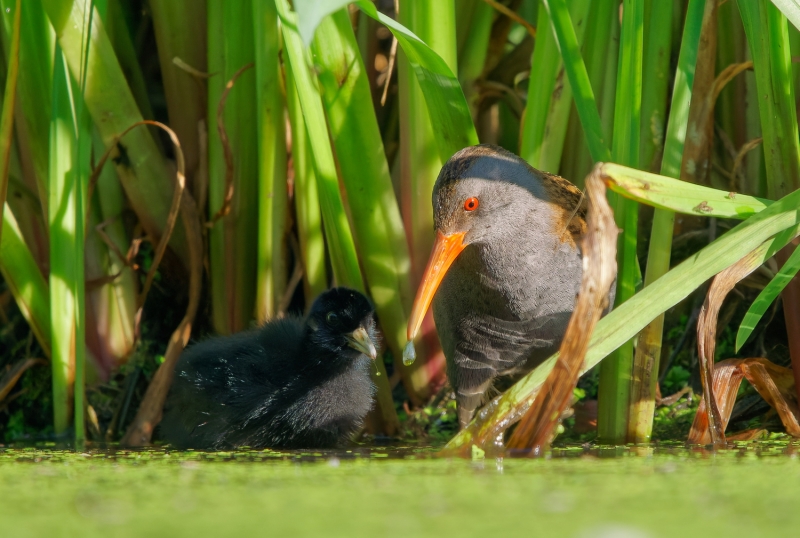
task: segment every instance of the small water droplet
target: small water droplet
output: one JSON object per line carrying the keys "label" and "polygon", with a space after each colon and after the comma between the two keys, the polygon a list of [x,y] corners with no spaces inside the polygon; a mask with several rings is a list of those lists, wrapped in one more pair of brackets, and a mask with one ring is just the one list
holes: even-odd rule
{"label": "small water droplet", "polygon": [[11,9],[10,11],[10,8],[6,8],[6,13],[10,13]]}
{"label": "small water droplet", "polygon": [[413,341],[409,340],[404,348],[403,353],[403,363],[405,366],[409,366],[415,362],[416,358],[416,353]]}

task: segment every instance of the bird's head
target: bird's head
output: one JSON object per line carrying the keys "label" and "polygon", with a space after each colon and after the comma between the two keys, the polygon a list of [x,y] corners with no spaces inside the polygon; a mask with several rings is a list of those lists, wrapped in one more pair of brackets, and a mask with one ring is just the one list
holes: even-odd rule
{"label": "bird's head", "polygon": [[526,241],[535,227],[543,237],[549,231],[556,238],[559,226],[565,228],[559,217],[565,214],[561,206],[578,206],[581,192],[564,180],[536,170],[519,157],[498,146],[480,145],[466,148],[453,155],[443,167],[434,186],[432,197],[434,217],[435,242],[414,302],[407,332],[409,341],[415,337],[438,287],[452,263],[468,245],[495,242],[509,249],[532,248]]}
{"label": "bird's head", "polygon": [[325,292],[314,301],[307,319],[307,323],[311,341],[321,348],[347,360],[354,360],[363,354],[374,360],[377,356],[377,339],[373,307],[365,296],[357,291],[339,286]]}

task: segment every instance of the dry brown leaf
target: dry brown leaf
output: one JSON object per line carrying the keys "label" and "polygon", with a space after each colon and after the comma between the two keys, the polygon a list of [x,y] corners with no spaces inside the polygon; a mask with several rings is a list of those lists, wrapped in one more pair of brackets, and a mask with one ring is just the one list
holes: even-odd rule
{"label": "dry brown leaf", "polygon": [[762,357],[754,359],[746,359],[741,366],[744,376],[768,404],[776,410],[787,432],[794,437],[800,437],[800,412],[798,408],[795,393],[795,386],[793,373],[791,369],[779,366]]}
{"label": "dry brown leaf", "polygon": [[[775,364],[764,358],[750,358],[746,359],[729,359],[717,363],[714,373],[713,390],[720,414],[721,426],[723,434],[730,418],[742,379],[746,379],[756,390],[777,412],[788,433],[796,437],[800,437],[800,416],[795,395],[795,384],[792,370]],[[689,434],[688,442],[694,444],[712,444],[706,402],[701,401]],[[756,437],[748,437],[741,434],[727,438],[731,440],[746,440]]]}
{"label": "dry brown leaf", "polygon": [[738,191],[741,188],[737,182],[737,176],[739,173],[745,157],[750,151],[761,145],[763,141],[763,137],[758,137],[743,144],[741,148],[737,152],[734,159],[733,167],[731,171],[729,181],[730,179],[729,187],[732,192]]}
{"label": "dry brown leaf", "polygon": [[[743,373],[739,367],[742,359],[729,359],[717,363],[713,370],[713,391],[709,391],[715,398],[715,407],[718,413],[719,421],[719,428],[724,444],[724,432],[734,406],[737,393],[743,377]],[[705,397],[699,404],[688,438],[689,443],[696,444],[712,444],[712,436],[710,432],[709,415],[707,411],[707,401]],[[704,396],[706,392],[704,385]]]}
{"label": "dry brown leaf", "polygon": [[164,361],[159,367],[150,383],[134,419],[119,443],[123,446],[144,446],[150,444],[154,428],[161,420],[165,401],[173,380],[175,366],[180,355],[189,339],[194,319],[199,305],[202,277],[202,237],[199,212],[191,195],[187,191],[182,198],[180,214],[186,231],[190,259],[189,303],[185,316],[170,338]]}
{"label": "dry brown leaf", "polygon": [[10,392],[21,377],[24,372],[33,366],[41,364],[47,364],[46,360],[39,358],[27,358],[19,361],[12,366],[0,379],[0,402],[2,402]]}
{"label": "dry brown leaf", "polygon": [[167,127],[156,122],[148,122],[162,128],[168,133],[175,147],[177,171],[177,178],[173,199],[164,234],[158,244],[151,269],[148,273],[144,288],[139,298],[136,322],[138,328],[141,319],[142,309],[157,267],[164,253],[178,215],[180,214],[185,229],[189,254],[189,302],[185,316],[170,338],[164,360],[151,381],[136,416],[120,442],[124,446],[143,446],[149,444],[155,427],[161,419],[164,403],[172,382],[175,365],[190,336],[194,319],[199,305],[203,265],[202,258],[203,242],[198,209],[190,193],[185,192],[185,166],[180,144],[174,132]]}
{"label": "dry brown leaf", "polygon": [[[721,305],[727,295],[737,283],[758,268],[761,264],[765,252],[769,247],[769,243],[764,243],[734,264],[718,274],[714,279],[709,289],[698,319],[697,327],[698,343],[698,355],[704,402],[710,408],[711,412],[707,418],[711,441],[716,446],[724,446],[726,442],[724,432],[727,419],[723,422],[721,415],[722,411],[718,409],[717,399],[713,399],[713,391],[716,391],[714,371],[714,355],[716,343],[717,322]],[[733,395],[734,401],[736,392],[734,390]]]}
{"label": "dry brown leaf", "polygon": [[586,179],[586,188],[589,201],[587,232],[582,241],[583,261],[583,275],[580,290],[575,308],[568,324],[556,363],[530,408],[524,416],[508,442],[508,448],[528,451],[531,456],[541,455],[548,447],[556,427],[569,404],[582,367],[592,333],[604,310],[608,305],[608,294],[616,276],[616,245],[618,232],[612,211],[606,200],[604,183],[599,174],[599,164]]}
{"label": "dry brown leaf", "polygon": [[713,113],[716,100],[714,94],[716,53],[717,43],[717,2],[706,2],[702,23],[701,35],[697,53],[697,63],[693,85],[693,95],[704,97],[699,99],[691,99],[682,166],[681,177],[696,183],[705,184],[708,173],[713,135]]}
{"label": "dry brown leaf", "polygon": [[741,432],[727,436],[728,441],[752,441],[760,438],[766,434],[767,430],[760,428],[755,428],[753,429],[745,430]]}

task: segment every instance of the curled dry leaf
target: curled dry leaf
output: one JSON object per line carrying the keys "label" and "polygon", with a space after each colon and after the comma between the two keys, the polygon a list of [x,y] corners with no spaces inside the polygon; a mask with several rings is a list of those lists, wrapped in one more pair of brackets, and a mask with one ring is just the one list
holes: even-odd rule
{"label": "curled dry leaf", "polygon": [[[713,408],[717,415],[715,425],[718,437],[722,436],[722,441],[714,444],[724,444],[724,432],[735,402],[737,391],[743,375],[739,367],[740,359],[731,359],[717,364],[712,372],[713,380],[710,384],[705,380],[705,373],[700,375],[703,380],[704,396],[698,408],[688,439],[690,443],[711,444],[713,438],[710,418],[706,397],[707,393],[715,397]],[[708,392],[705,387],[709,386]]]}
{"label": "curled dry leaf", "polygon": [[[765,242],[734,264],[718,274],[714,279],[709,289],[698,319],[697,327],[698,345],[698,355],[701,381],[703,388],[703,400],[705,404],[711,411],[708,417],[708,427],[711,443],[717,446],[724,446],[726,442],[724,432],[727,421],[723,422],[721,415],[722,411],[718,407],[717,400],[713,398],[713,393],[718,389],[714,385],[714,359],[716,343],[717,321],[721,306],[725,298],[738,282],[757,269],[763,261],[766,253],[770,247],[770,242]],[[731,409],[727,409],[728,417]],[[732,409],[733,401],[729,404]],[[735,401],[735,391],[733,397]]]}
{"label": "curled dry leaf", "polygon": [[745,359],[731,359],[714,364],[718,315],[724,299],[737,283],[755,270],[771,255],[772,239],[763,243],[736,263],[720,273],[712,281],[699,317],[697,326],[700,375],[703,388],[703,398],[690,433],[689,442],[711,444],[724,447],[726,441],[724,433],[734,405],[737,391],[743,377],[749,381],[769,404],[775,408],[790,434],[800,436],[800,430],[792,370],[780,367],[763,358]]}
{"label": "curled dry leaf", "polygon": [[761,136],[744,143],[735,155],[733,167],[730,174],[730,179],[731,197],[735,196],[735,190],[742,188],[736,183],[737,179],[737,174],[739,173],[745,157],[749,152],[759,146],[763,143],[763,139]]}
{"label": "curled dry leaf", "polygon": [[233,153],[224,123],[224,119],[223,115],[228,96],[238,78],[245,72],[254,66],[254,63],[249,63],[238,70],[227,83],[218,103],[216,120],[218,132],[223,149],[226,166],[224,190],[225,194],[222,206],[220,208],[206,225],[209,228],[213,227],[216,222],[230,213],[234,190],[234,158]]}
{"label": "curled dry leaf", "polygon": [[169,341],[164,361],[159,367],[150,383],[134,420],[119,443],[123,446],[144,446],[150,444],[154,428],[161,420],[165,401],[172,382],[176,363],[189,339],[193,323],[199,304],[202,279],[202,237],[199,214],[195,202],[189,193],[185,193],[182,199],[180,212],[188,241],[190,260],[189,302],[185,315],[178,327],[173,333]]}
{"label": "curled dry leaf", "polygon": [[[84,222],[90,222],[89,213],[91,206],[91,199],[101,171],[111,154],[117,147],[120,140],[129,132],[135,128],[145,125],[151,125],[162,129],[168,134],[175,148],[176,168],[176,183],[170,208],[162,235],[156,247],[152,263],[146,277],[142,291],[137,299],[136,327],[134,333],[138,339],[142,309],[175,227],[179,210],[183,204],[183,200],[186,182],[185,175],[185,162],[180,143],[174,131],[163,123],[151,120],[143,120],[133,124],[116,137],[98,162],[89,179],[87,201],[87,211]],[[194,262],[193,258],[190,263]]]}
{"label": "curled dry leaf", "polygon": [[[747,359],[730,359],[719,362],[714,370],[713,389],[716,404],[720,413],[720,425],[723,432],[728,424],[742,379],[746,379],[756,390],[777,412],[788,433],[796,437],[800,437],[800,413],[796,399],[793,373],[791,369],[779,366],[764,358],[749,358]],[[712,444],[712,438],[710,433],[708,408],[705,401],[701,401],[691,428],[688,441],[694,444]],[[756,438],[762,430],[744,432],[727,438],[731,440],[744,440]]]}
{"label": "curled dry leaf", "polygon": [[582,241],[583,261],[583,272],[581,285],[576,305],[566,330],[556,363],[528,411],[521,420],[508,443],[508,448],[528,451],[531,456],[541,455],[548,447],[558,422],[571,401],[573,390],[577,383],[593,330],[608,304],[609,291],[616,277],[616,245],[618,232],[612,211],[605,196],[606,187],[600,174],[599,163],[585,181],[589,203],[587,231]]}
{"label": "curled dry leaf", "polygon": [[170,339],[165,356],[165,360],[159,368],[150,384],[134,420],[121,441],[121,445],[134,446],[149,444],[155,426],[160,420],[165,399],[172,381],[175,363],[189,339],[194,318],[199,304],[202,264],[202,237],[199,214],[195,202],[185,190],[185,163],[179,140],[173,130],[159,122],[146,120],[134,124],[119,135],[99,161],[90,178],[89,187],[89,200],[95,187],[100,171],[120,139],[133,128],[143,125],[153,125],[162,129],[169,135],[175,148],[176,164],[176,182],[171,205],[164,231],[156,247],[153,262],[147,275],[143,289],[137,300],[136,326],[135,335],[140,335],[138,330],[144,304],[159,265],[165,252],[180,212],[186,233],[190,257],[189,262],[190,277],[189,288],[189,303],[185,316]]}

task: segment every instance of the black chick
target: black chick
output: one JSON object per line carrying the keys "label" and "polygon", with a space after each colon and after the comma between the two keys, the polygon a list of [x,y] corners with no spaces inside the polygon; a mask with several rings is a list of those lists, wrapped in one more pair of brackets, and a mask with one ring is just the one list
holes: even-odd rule
{"label": "black chick", "polygon": [[342,444],[359,428],[372,405],[376,389],[370,378],[371,360],[375,360],[377,343],[373,309],[366,297],[357,291],[336,287],[324,293],[316,299],[307,318],[288,318],[272,320],[261,328],[227,337],[218,337],[193,345],[180,357],[160,428],[162,438],[177,448],[225,449],[241,446],[283,448],[329,448]]}

